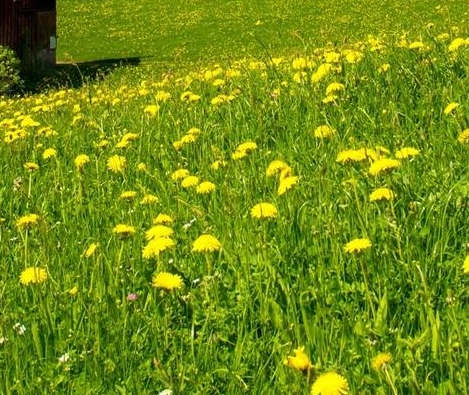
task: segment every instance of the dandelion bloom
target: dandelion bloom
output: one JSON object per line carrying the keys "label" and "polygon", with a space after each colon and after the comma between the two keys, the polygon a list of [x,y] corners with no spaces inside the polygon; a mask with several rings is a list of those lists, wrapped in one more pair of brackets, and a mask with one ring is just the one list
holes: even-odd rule
{"label": "dandelion bloom", "polygon": [[50,159],[48,158],[56,157],[57,153],[58,152],[54,149],[52,148],[49,148],[45,149],[42,155],[42,158],[45,160]]}
{"label": "dandelion bloom", "polygon": [[313,385],[311,389],[311,395],[344,395],[348,394],[349,390],[348,382],[343,376],[335,372],[329,372],[320,375],[316,380]]}
{"label": "dandelion bloom", "polygon": [[168,224],[173,222],[173,221],[172,217],[167,214],[161,213],[153,220],[153,225],[164,224]]}
{"label": "dandelion bloom", "polygon": [[268,166],[266,170],[266,176],[270,177],[280,173],[283,170],[288,167],[289,167],[286,163],[281,160],[273,160]]}
{"label": "dandelion bloom", "polygon": [[371,243],[369,239],[365,238],[358,238],[352,240],[345,245],[344,250],[347,253],[361,252],[362,251],[370,248],[372,244]]}
{"label": "dandelion bloom", "polygon": [[23,285],[27,285],[31,284],[40,283],[44,282],[47,278],[48,276],[46,270],[42,268],[36,267],[29,267],[22,271],[22,272],[20,276],[20,281]]}
{"label": "dandelion bloom", "polygon": [[29,214],[19,218],[16,223],[17,227],[21,229],[29,228],[30,227],[37,224],[39,219],[39,215],[35,214]]}
{"label": "dandelion bloom", "polygon": [[142,255],[143,259],[149,259],[153,257],[158,257],[160,253],[164,251],[169,248],[173,247],[175,244],[174,240],[168,237],[157,237],[151,240],[150,240],[148,244],[143,248]]}
{"label": "dandelion bloom", "polygon": [[374,370],[379,371],[385,369],[386,365],[388,365],[392,360],[392,356],[391,354],[386,352],[387,353],[380,353],[373,358],[371,362],[371,366]]}
{"label": "dandelion bloom", "polygon": [[465,259],[462,267],[465,274],[469,274],[469,254]]}
{"label": "dandelion bloom", "polygon": [[217,238],[211,235],[205,234],[200,236],[193,242],[192,249],[193,252],[210,252],[217,251],[221,249],[221,245]]}
{"label": "dandelion bloom", "polygon": [[385,187],[381,187],[374,190],[369,196],[370,201],[372,202],[377,201],[388,200],[392,200],[394,197],[394,193],[390,189]]}
{"label": "dandelion bloom", "polygon": [[226,167],[227,163],[226,161],[222,160],[215,160],[210,166],[210,168],[214,170],[218,170],[221,167]]}
{"label": "dandelion bloom", "polygon": [[107,168],[111,171],[115,173],[123,172],[124,169],[126,164],[126,158],[122,156],[117,155],[113,155],[115,156],[110,157],[107,162]]}
{"label": "dandelion bloom", "polygon": [[78,286],[75,286],[73,287],[66,292],[71,296],[73,296],[77,295],[78,291]]}
{"label": "dandelion bloom", "polygon": [[313,367],[312,366],[312,365],[309,358],[304,351],[304,347],[300,347],[294,350],[295,355],[293,356],[289,356],[284,360],[284,364],[297,370],[302,371],[306,371]]}
{"label": "dandelion bloom", "polygon": [[173,274],[166,272],[159,272],[154,275],[152,279],[152,286],[157,288],[161,288],[170,291],[174,289],[178,289],[182,287],[183,283],[181,276]]}
{"label": "dandelion bloom", "polygon": [[77,156],[74,161],[75,166],[78,171],[82,171],[83,168],[85,164],[89,162],[90,160],[89,156],[85,154],[81,154]]}
{"label": "dandelion bloom", "polygon": [[144,112],[146,114],[152,117],[153,116],[155,116],[159,110],[159,107],[160,106],[152,104],[154,105],[149,105],[145,107]]}
{"label": "dandelion bloom", "polygon": [[404,159],[417,156],[420,152],[421,151],[417,149],[412,147],[404,147],[396,152],[395,156],[399,159]]}
{"label": "dandelion bloom", "polygon": [[383,73],[387,72],[390,68],[391,67],[389,63],[384,63],[386,64],[382,64],[379,68],[378,71],[379,73]]}
{"label": "dandelion bloom", "polygon": [[207,194],[213,192],[216,188],[215,184],[209,181],[206,181],[202,182],[197,186],[196,191],[199,194]]}
{"label": "dandelion bloom", "polygon": [[171,174],[171,178],[173,181],[177,181],[177,180],[186,178],[189,174],[189,171],[186,169],[178,169]]}
{"label": "dandelion bloom", "polygon": [[199,181],[198,177],[194,176],[187,176],[182,180],[181,185],[184,188],[190,188],[196,186],[199,182]]}
{"label": "dandelion bloom", "polygon": [[451,102],[445,107],[444,112],[445,115],[449,115],[451,113],[458,107],[459,107],[459,103],[453,102]]}
{"label": "dandelion bloom", "polygon": [[357,150],[350,149],[346,150],[340,151],[336,158],[336,162],[342,163],[353,162],[358,162],[367,160],[367,156],[364,150]]}
{"label": "dandelion bloom", "polygon": [[330,127],[331,126],[325,125],[319,125],[314,131],[314,136],[317,138],[325,139],[331,136],[335,133],[335,130]]}
{"label": "dandelion bloom", "polygon": [[140,202],[140,204],[147,204],[156,203],[160,200],[159,199],[157,196],[150,194],[145,194]]}
{"label": "dandelion bloom", "polygon": [[296,176],[289,176],[291,177],[286,177],[281,179],[279,186],[277,191],[278,195],[282,195],[296,184],[298,183],[298,177]]}
{"label": "dandelion bloom", "polygon": [[326,96],[328,96],[332,94],[333,93],[341,91],[345,89],[345,87],[343,84],[335,82],[333,82],[328,85],[326,89]]}
{"label": "dandelion bloom", "polygon": [[28,162],[24,164],[24,168],[29,171],[31,172],[35,171],[39,169],[39,165],[33,162]]}
{"label": "dandelion bloom", "polygon": [[113,233],[116,233],[117,235],[124,236],[129,236],[135,233],[136,231],[135,227],[129,225],[123,224],[117,224],[113,229]]}
{"label": "dandelion bloom", "polygon": [[146,239],[149,240],[160,237],[169,237],[174,233],[173,229],[169,227],[164,225],[159,224],[154,226],[147,231],[146,232]]}
{"label": "dandelion bloom", "polygon": [[246,151],[242,151],[236,150],[231,156],[232,159],[234,160],[238,160],[243,158],[247,156],[248,154],[248,152]]}
{"label": "dandelion bloom", "polygon": [[137,170],[142,172],[147,170],[147,167],[145,163],[139,163],[137,166]]}
{"label": "dandelion bloom", "polygon": [[273,218],[277,217],[278,213],[277,209],[273,204],[265,202],[263,202],[256,204],[251,210],[251,216],[254,218],[259,218],[257,219],[266,218]]}
{"label": "dandelion bloom", "polygon": [[448,47],[448,49],[450,52],[454,52],[460,48],[461,46],[469,44],[468,42],[469,41],[463,38],[459,37],[453,40]]}
{"label": "dandelion bloom", "polygon": [[236,151],[242,151],[249,152],[257,149],[258,147],[256,143],[251,141],[246,141],[248,142],[241,143],[236,149]]}
{"label": "dandelion bloom", "polygon": [[85,258],[88,258],[95,254],[94,253],[99,245],[98,243],[92,243],[83,254]]}
{"label": "dandelion bloom", "polygon": [[462,144],[469,142],[469,129],[466,129],[460,133],[458,137],[458,141]]}
{"label": "dandelion bloom", "polygon": [[372,163],[369,169],[369,174],[375,176],[383,172],[396,168],[400,166],[400,162],[396,159],[384,158],[376,161]]}
{"label": "dandelion bloom", "polygon": [[124,200],[131,200],[135,198],[137,194],[137,192],[135,191],[130,190],[126,191],[123,191],[120,196],[121,199]]}

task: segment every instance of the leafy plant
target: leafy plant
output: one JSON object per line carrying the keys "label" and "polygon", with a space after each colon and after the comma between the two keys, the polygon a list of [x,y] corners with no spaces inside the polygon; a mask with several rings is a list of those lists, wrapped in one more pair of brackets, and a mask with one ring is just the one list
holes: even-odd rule
{"label": "leafy plant", "polygon": [[20,71],[20,62],[16,55],[14,51],[7,47],[0,46],[0,94],[3,94],[11,90],[12,88],[21,84]]}

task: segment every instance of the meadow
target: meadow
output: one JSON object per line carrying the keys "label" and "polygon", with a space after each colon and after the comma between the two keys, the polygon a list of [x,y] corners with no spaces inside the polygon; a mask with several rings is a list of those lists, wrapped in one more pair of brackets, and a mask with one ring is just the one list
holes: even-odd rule
{"label": "meadow", "polygon": [[139,67],[123,67],[79,87],[62,87],[24,96],[0,98],[0,247],[2,262],[0,297],[0,394],[331,394],[460,394],[469,393],[469,227],[469,152],[469,41],[467,3],[458,1],[438,2],[346,2],[217,2],[151,3],[159,12],[150,12],[150,3],[134,4],[128,20],[112,0],[97,3],[69,0],[59,4],[60,59],[74,62],[129,57],[146,59]]}

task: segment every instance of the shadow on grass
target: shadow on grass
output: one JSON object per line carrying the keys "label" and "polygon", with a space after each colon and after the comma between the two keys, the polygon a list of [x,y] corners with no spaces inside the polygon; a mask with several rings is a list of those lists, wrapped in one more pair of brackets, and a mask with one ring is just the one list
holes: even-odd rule
{"label": "shadow on grass", "polygon": [[124,66],[138,66],[141,62],[141,57],[134,57],[130,58],[124,58],[108,59],[85,62],[58,62],[55,67],[45,71],[37,72],[32,71],[25,73],[21,76],[24,80],[24,85],[22,90],[26,93],[39,93],[46,90],[61,88],[77,88],[89,82],[102,80],[115,69]]}

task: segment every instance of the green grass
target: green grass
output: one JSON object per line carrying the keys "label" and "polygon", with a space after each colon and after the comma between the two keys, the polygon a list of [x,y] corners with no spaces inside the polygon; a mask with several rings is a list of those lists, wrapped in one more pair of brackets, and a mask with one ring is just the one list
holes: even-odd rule
{"label": "green grass", "polygon": [[[207,4],[185,3],[157,20],[169,37],[163,55],[156,55],[157,42],[136,39],[132,29],[141,26],[141,37],[149,37],[139,13],[152,14],[133,5],[135,21],[127,23],[110,14],[109,29],[136,40],[132,50],[117,39],[100,48],[99,27],[91,36],[92,17],[102,25],[104,13],[117,8],[92,5],[85,23],[65,24],[65,10],[59,10],[61,38],[74,61],[148,55],[152,61],[138,67],[119,68],[102,80],[89,81],[78,89],[59,89],[24,97],[0,98],[0,247],[2,262],[0,297],[0,394],[154,394],[169,388],[176,394],[310,394],[318,376],[334,370],[347,380],[351,394],[468,394],[468,276],[462,268],[468,253],[468,139],[460,134],[469,128],[468,107],[469,40],[452,52],[449,46],[458,37],[465,37],[463,2],[449,2],[436,11],[437,2],[402,6],[390,1],[380,6],[358,2],[353,12],[370,15],[360,21],[351,12],[340,18],[338,3],[329,3],[316,13],[305,13],[303,4],[265,5],[244,15],[245,3]],[[159,213],[171,215],[174,246],[149,259],[144,256],[146,233]],[[272,160],[282,160],[299,179],[284,195],[277,192],[282,177],[266,175]],[[203,195],[171,177],[176,169],[186,169],[201,180],[214,182],[216,190]],[[396,158],[403,147],[417,148],[417,156],[400,159],[399,167],[371,176],[369,167],[380,158]],[[217,25],[216,41],[203,34],[191,34],[181,21],[197,21],[197,14]],[[169,292],[152,285],[153,276],[161,271],[179,275],[184,285]],[[193,242],[202,234],[214,235],[222,245],[220,252],[193,252]],[[301,373],[283,362],[302,346],[313,367]],[[278,210],[277,218],[254,219],[250,211],[259,202],[271,202]],[[30,266],[44,269],[48,277],[38,284],[21,284],[20,277]],[[337,156],[346,149],[366,149],[367,157],[358,162],[339,163]],[[260,18],[267,52],[244,28]],[[345,245],[355,238],[369,238],[372,247],[357,253],[346,252]],[[377,187],[389,187],[395,197],[389,201],[371,202],[370,195]],[[393,361],[375,371],[372,359],[383,352],[391,353]],[[239,144],[252,141],[257,146],[240,159],[232,158]],[[126,159],[122,171],[111,171],[108,160],[118,154]],[[133,225],[135,233],[123,238],[113,231],[117,224]],[[38,222],[22,228],[17,221],[29,214],[38,214]],[[336,131],[326,138],[315,136],[316,128],[327,125]],[[176,56],[174,50],[189,38],[195,44]],[[421,25],[403,38],[417,12]],[[326,100],[332,83],[340,83],[334,99]],[[308,18],[321,18],[323,25],[299,23]],[[126,190],[137,194],[128,201],[120,196]],[[88,161],[76,166],[77,155],[87,155]],[[43,157],[47,148],[55,148],[57,156]],[[314,83],[321,66],[330,70]],[[199,136],[187,136],[193,127],[200,129]],[[296,25],[308,30],[291,36]],[[85,255],[94,242],[98,245],[93,254]],[[150,194],[159,198],[156,202],[144,201]],[[460,106],[444,113],[450,102]],[[224,161],[226,166],[212,167],[215,161]],[[320,35],[321,28],[329,31],[331,36]],[[280,15],[286,23],[273,23]],[[207,28],[201,21],[193,29]]]}

